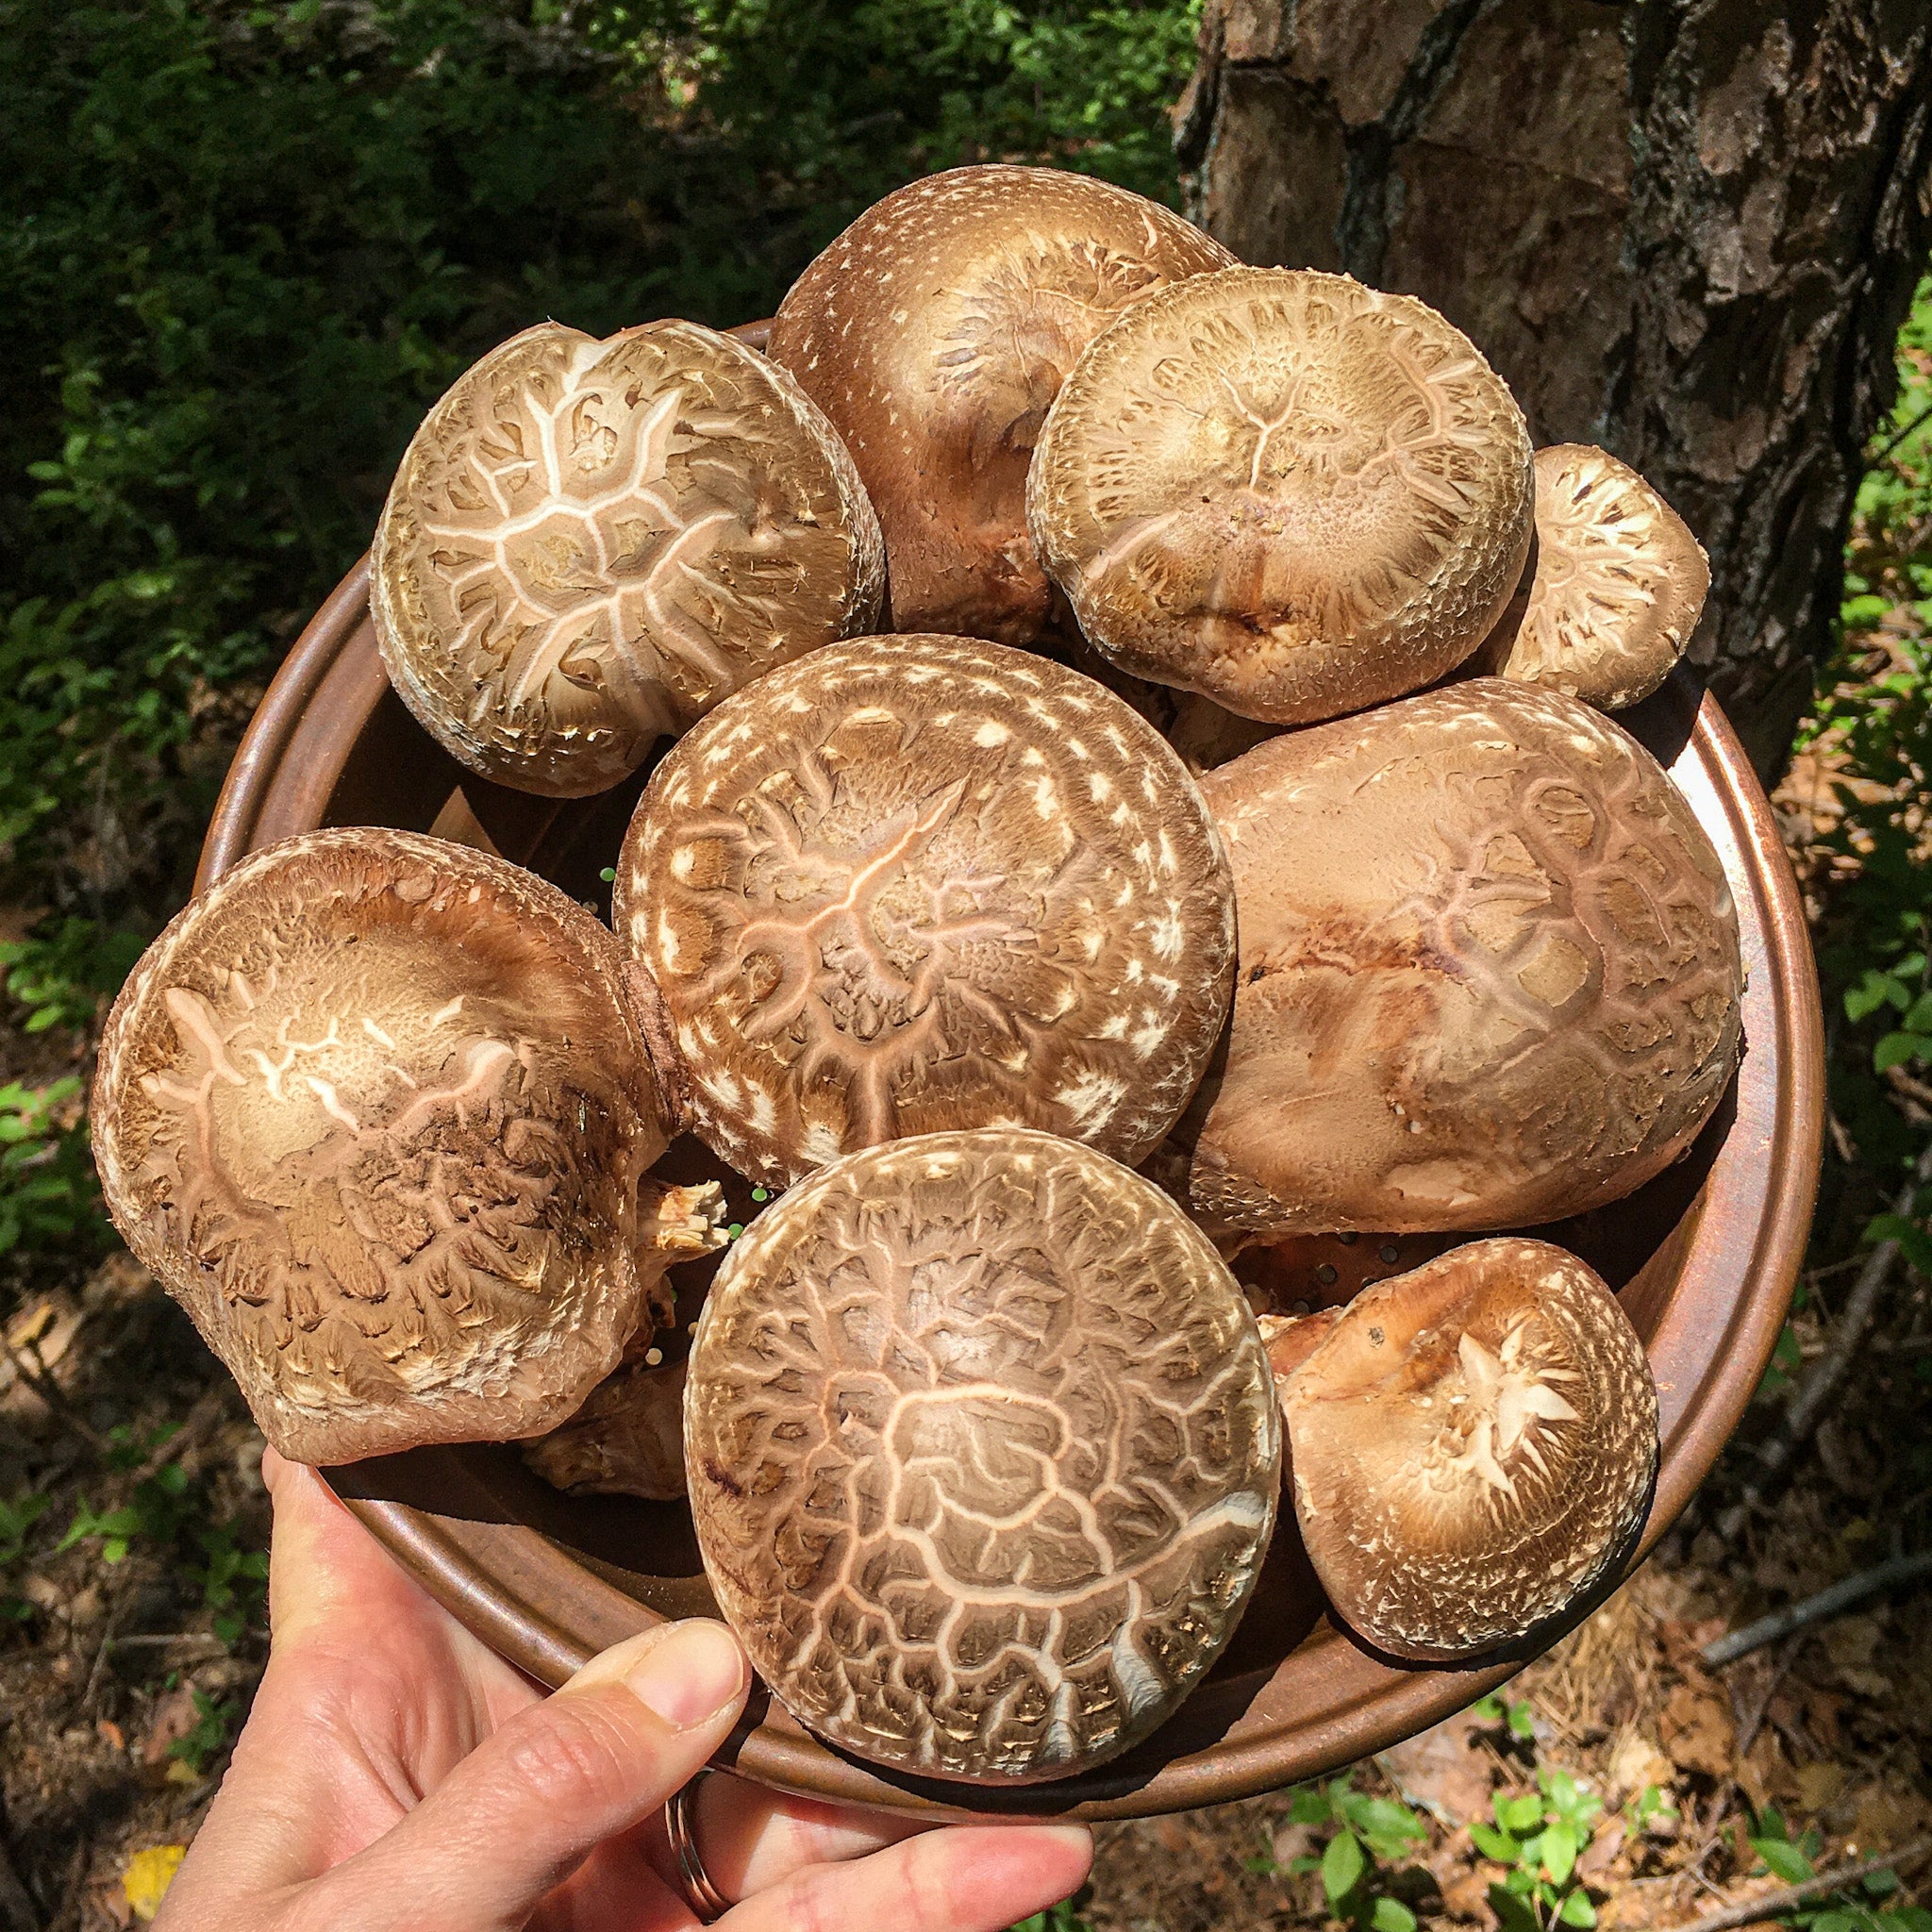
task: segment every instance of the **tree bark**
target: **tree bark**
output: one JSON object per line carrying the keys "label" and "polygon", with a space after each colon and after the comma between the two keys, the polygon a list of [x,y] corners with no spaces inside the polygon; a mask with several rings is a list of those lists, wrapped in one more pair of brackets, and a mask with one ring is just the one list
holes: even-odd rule
{"label": "tree bark", "polygon": [[1714,586],[1692,646],[1764,772],[1782,764],[1840,600],[1842,545],[1865,444],[1895,395],[1893,341],[1932,242],[1932,7],[1916,0],[1208,0],[1199,69],[1179,111],[1177,139],[1199,221],[1248,262],[1344,270],[1374,285],[1421,295],[1470,334],[1517,391],[1538,444],[1577,440],[1606,446],[1643,472],[1684,516],[1710,553]]}

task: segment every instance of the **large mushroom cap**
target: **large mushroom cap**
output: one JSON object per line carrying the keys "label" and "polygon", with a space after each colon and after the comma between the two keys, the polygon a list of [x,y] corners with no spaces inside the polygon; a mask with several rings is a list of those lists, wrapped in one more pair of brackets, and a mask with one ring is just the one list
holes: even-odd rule
{"label": "large mushroom cap", "polygon": [[435,406],[408,445],[376,529],[371,608],[390,677],[421,724],[464,765],[508,786],[558,797],[608,789],[637,767],[658,736],[682,729],[758,672],[874,624],[883,590],[883,548],[875,518],[840,437],[786,372],[732,339],[694,324],[664,321],[599,341],[552,323],[531,328],[484,357]]}
{"label": "large mushroom cap", "polygon": [[1741,968],[1736,915],[1718,854],[1651,754],[1580,701],[1528,686],[1479,678],[1263,744],[1202,779],[1234,868],[1240,928],[1237,989],[1224,1073],[1206,1114],[1190,1174],[1192,1201],[1218,1233],[1297,1234],[1340,1229],[1495,1229],[1540,1224],[1621,1198],[1682,1154],[1717,1105],[1739,1057]]}
{"label": "large mushroom cap", "polygon": [[952,170],[903,187],[866,211],[811,264],[785,298],[772,331],[770,355],[791,370],[844,436],[879,513],[890,560],[891,622],[896,630],[960,632],[1025,644],[1046,625],[1052,594],[1024,526],[1026,468],[1047,409],[1078,352],[1119,310],[1174,280],[1228,265],[1235,258],[1167,208],[1112,184],[1056,170],[997,165]]}
{"label": "large mushroom cap", "polygon": [[1632,705],[1657,689],[1681,656],[1697,623],[1710,580],[1707,556],[1683,521],[1641,475],[1613,456],[1591,445],[1563,444],[1539,450],[1534,457],[1537,543],[1533,575],[1473,661],[1482,672],[1565,691],[1606,710]]}
{"label": "large mushroom cap", "polygon": [[1029,1131],[991,1130],[925,1137],[854,1155],[816,1175],[760,1215],[722,1268],[699,1323],[685,1402],[685,1450],[699,1542],[715,1596],[774,1692],[814,1731],[868,1758],[928,1775],[994,1782],[1068,1775],[1124,1751],[1170,1715],[1232,1634],[1269,1544],[1278,1485],[1277,1402],[1254,1321],[1212,1247],[1155,1187],[1087,1148]]}
{"label": "large mushroom cap", "polygon": [[1518,1641],[1585,1594],[1630,1542],[1643,1518],[1658,1457],[1658,1400],[1641,1341],[1607,1287],[1578,1258],[1541,1241],[1500,1238],[1470,1244],[1362,1293],[1286,1376],[1282,1388],[1295,1508],[1309,1557],[1338,1613],[1366,1641],[1396,1656],[1423,1660],[1469,1657]]}
{"label": "large mushroom cap", "polygon": [[685,737],[655,771],[625,839],[615,889],[618,934],[657,983],[690,1074],[693,1128],[739,1171],[781,1183],[858,1147],[909,1135],[998,1124],[1027,1124],[1086,1141],[1131,1165],[1152,1149],[1190,1100],[1226,1013],[1233,949],[1232,899],[1224,858],[1195,783],[1149,724],[1093,681],[1033,655],[970,640],[909,635],[846,641],[758,681]]}
{"label": "large mushroom cap", "polygon": [[250,857],[188,906],[148,950],[114,1006],[101,1047],[92,1114],[95,1152],[109,1209],[133,1252],[182,1304],[240,1384],[267,1440],[293,1459],[332,1464],[434,1441],[516,1439],[561,1423],[617,1361],[645,1303],[637,1255],[639,1177],[666,1145],[651,1073],[616,988],[622,962],[609,932],[557,889],[496,858],[416,834],[360,826],[302,835]]}
{"label": "large mushroom cap", "polygon": [[1530,449],[1523,419],[1507,390],[1468,339],[1423,303],[1316,271],[1232,268],[1161,290],[1112,323],[1084,352],[1056,401],[1028,475],[1028,525],[1039,551],[1090,641],[1129,673],[1199,692],[1241,715],[1288,724],[1324,719],[1408,693],[1448,673],[1490,632],[1521,577],[1531,534]]}

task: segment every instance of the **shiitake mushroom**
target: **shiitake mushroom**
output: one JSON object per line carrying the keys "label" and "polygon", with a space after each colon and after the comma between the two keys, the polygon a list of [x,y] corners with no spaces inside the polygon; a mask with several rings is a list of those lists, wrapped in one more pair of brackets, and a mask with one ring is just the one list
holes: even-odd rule
{"label": "shiitake mushroom", "polygon": [[415,833],[358,826],[303,834],[248,857],[188,906],[147,950],[118,998],[103,1035],[92,1114],[106,1203],[130,1248],[182,1305],[240,1385],[268,1441],[294,1460],[332,1464],[430,1442],[524,1438],[563,1423],[609,1371],[639,1323],[670,1321],[664,1267],[715,1242],[715,1189],[649,1190],[649,1213],[640,1216],[641,1179],[667,1143],[659,1094],[639,1031],[618,991],[622,960],[609,930],[552,885],[497,858]]}
{"label": "shiitake mushroom", "polygon": [[698,1541],[714,1595],[776,1697],[818,1734],[874,1761],[931,1776],[1009,1783],[1073,1774],[1122,1753],[1170,1715],[1228,1640],[1252,1591],[1274,1525],[1280,1444],[1277,1401],[1253,1317],[1211,1244],[1155,1186],[1082,1144],[1025,1130],[994,1129],[921,1137],[854,1154],[821,1171],[759,1215],[721,1268],[697,1326],[685,1400],[685,1454]]}
{"label": "shiitake mushroom", "polygon": [[881,601],[885,559],[876,518],[839,434],[786,372],[734,339],[691,323],[666,320],[599,340],[549,322],[495,348],[457,380],[411,438],[377,526],[372,558],[371,609],[391,682],[425,728],[461,764],[501,784],[551,796],[576,797],[608,788],[638,767],[659,736],[683,729],[759,672],[873,625]]}
{"label": "shiitake mushroom", "polygon": [[1088,1142],[1131,1165],[1152,1151],[1192,1095],[1224,1023],[1233,959],[1233,905],[1224,858],[1199,791],[1174,753],[1129,706],[1090,679],[1037,656],[970,639],[908,635],[830,645],[729,699],[665,756],[639,803],[616,873],[615,921],[621,941],[658,991],[689,1080],[692,1127],[723,1160],[757,1178],[782,1184],[857,1148],[911,1135],[1000,1124],[1036,1127]]}
{"label": "shiitake mushroom", "polygon": [[1736,913],[1718,853],[1657,759],[1611,722],[1580,701],[1529,685],[1477,678],[1261,744],[1201,780],[1229,852],[1240,915],[1237,985],[1224,1066],[1206,1108],[1189,1175],[1192,1204],[1217,1237],[1239,1241],[1338,1229],[1486,1230],[1541,1224],[1622,1198],[1683,1154],[1720,1101],[1740,1054],[1742,972]]}

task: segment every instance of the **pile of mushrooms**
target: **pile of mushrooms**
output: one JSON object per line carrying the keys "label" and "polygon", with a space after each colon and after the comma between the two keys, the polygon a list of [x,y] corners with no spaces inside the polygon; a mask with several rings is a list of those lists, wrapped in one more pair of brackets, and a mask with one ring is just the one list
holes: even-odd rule
{"label": "pile of mushrooms", "polygon": [[[1388,1657],[1461,1661],[1536,1642],[1633,1548],[1657,1464],[1657,1404],[1641,1341],[1609,1289],[1576,1255],[1516,1233],[1621,1200],[1685,1153],[1714,1111],[1740,1054],[1739,929],[1717,854],[1660,765],[1605,712],[1654,691],[1686,645],[1708,579],[1697,542],[1642,479],[1600,450],[1533,451],[1510,391],[1464,335],[1420,302],[1323,273],[1246,268],[1163,208],[1081,175],[985,166],[916,182],[859,217],[787,295],[764,354],[691,322],[655,323],[601,341],[546,324],[486,355],[428,414],[404,458],[375,539],[372,610],[391,679],[423,726],[470,772],[552,798],[595,794],[650,768],[614,866],[611,924],[501,858],[406,830],[338,827],[257,852],[184,909],[128,980],[104,1037],[92,1119],[108,1202],[134,1251],[189,1310],[283,1454],[327,1464],[437,1442],[511,1441],[556,1485],[688,1501],[714,1596],[778,1698],[824,1739],[897,1771],[985,1783],[1066,1776],[1124,1751],[1164,1721],[1229,1641],[1270,1546],[1281,1492],[1342,1627]],[[1267,1260],[1328,1239],[1362,1259],[1318,1305],[1275,1306]],[[715,1273],[691,1332],[677,1325],[673,1269],[708,1255]],[[724,1189],[758,1206],[726,1254]]]}

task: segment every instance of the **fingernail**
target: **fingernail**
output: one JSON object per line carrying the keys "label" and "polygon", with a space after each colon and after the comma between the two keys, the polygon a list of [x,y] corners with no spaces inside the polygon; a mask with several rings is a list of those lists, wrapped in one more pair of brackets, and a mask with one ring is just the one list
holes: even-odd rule
{"label": "fingernail", "polygon": [[681,1730],[704,1723],[737,1699],[745,1683],[745,1659],[739,1642],[724,1624],[710,1619],[696,1618],[673,1625],[625,1675],[625,1686],[649,1708],[671,1727]]}

